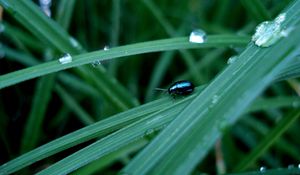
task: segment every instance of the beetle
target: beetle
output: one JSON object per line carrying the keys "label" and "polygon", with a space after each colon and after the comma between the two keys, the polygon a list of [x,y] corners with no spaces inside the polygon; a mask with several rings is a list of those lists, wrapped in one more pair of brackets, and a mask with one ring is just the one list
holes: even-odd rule
{"label": "beetle", "polygon": [[192,82],[191,82],[187,80],[180,80],[182,81],[178,81],[172,84],[167,90],[165,89],[155,88],[158,90],[167,91],[169,95],[173,96],[171,97],[181,96],[185,96],[189,95],[193,92],[195,87]]}

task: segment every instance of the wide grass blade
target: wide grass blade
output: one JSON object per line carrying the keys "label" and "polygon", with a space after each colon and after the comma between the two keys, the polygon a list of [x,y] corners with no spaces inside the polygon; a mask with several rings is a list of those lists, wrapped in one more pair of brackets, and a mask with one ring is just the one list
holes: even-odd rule
{"label": "wide grass blade", "polygon": [[[194,168],[200,160],[202,160],[218,137],[221,135],[223,128],[234,123],[239,118],[241,114],[260,93],[270,84],[277,74],[281,70],[299,53],[300,46],[298,42],[300,29],[297,27],[290,36],[281,40],[274,45],[268,48],[260,48],[251,43],[243,53],[238,57],[237,61],[230,65],[210,83],[208,87],[201,93],[181,112],[171,124],[125,167],[124,172],[131,174],[189,174]],[[286,27],[293,27],[298,25],[300,21],[300,12],[296,9],[300,9],[300,2],[296,1],[286,12],[287,18],[283,25]],[[294,40],[288,38],[293,36]]]}

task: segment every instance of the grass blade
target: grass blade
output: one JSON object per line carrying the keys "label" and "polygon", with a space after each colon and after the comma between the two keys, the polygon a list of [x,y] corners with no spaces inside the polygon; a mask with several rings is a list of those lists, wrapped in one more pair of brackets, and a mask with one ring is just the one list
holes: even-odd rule
{"label": "grass blade", "polygon": [[[221,133],[224,126],[233,124],[250,103],[270,84],[276,75],[281,70],[296,56],[300,48],[299,44],[296,40],[300,39],[299,27],[290,36],[297,37],[293,43],[290,39],[285,38],[271,47],[262,49],[251,43],[243,53],[239,56],[238,61],[228,67],[201,93],[191,102],[161,134],[157,137],[137,156],[125,167],[124,172],[131,174],[189,174],[201,159],[202,160]],[[300,20],[300,12],[295,9],[300,9],[300,2],[296,2],[286,11],[287,19],[285,23],[286,27],[299,25]]]}

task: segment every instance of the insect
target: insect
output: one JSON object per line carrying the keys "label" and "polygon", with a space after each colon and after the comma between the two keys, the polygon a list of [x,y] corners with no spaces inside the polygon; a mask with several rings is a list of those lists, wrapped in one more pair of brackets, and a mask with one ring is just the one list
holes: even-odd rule
{"label": "insect", "polygon": [[180,80],[182,81],[178,81],[174,83],[166,90],[167,89],[163,89],[155,88],[158,90],[167,91],[172,97],[181,96],[186,96],[190,94],[194,91],[194,87],[193,83],[189,82],[191,81],[185,80]]}

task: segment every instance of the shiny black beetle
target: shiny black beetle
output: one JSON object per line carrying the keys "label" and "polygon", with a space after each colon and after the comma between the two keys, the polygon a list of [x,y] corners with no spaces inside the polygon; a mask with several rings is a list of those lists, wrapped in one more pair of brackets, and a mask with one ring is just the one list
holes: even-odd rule
{"label": "shiny black beetle", "polygon": [[176,96],[185,96],[190,94],[194,91],[194,87],[195,87],[190,81],[184,80],[180,80],[182,81],[178,81],[174,83],[168,88],[168,92],[171,96],[175,97]]}

